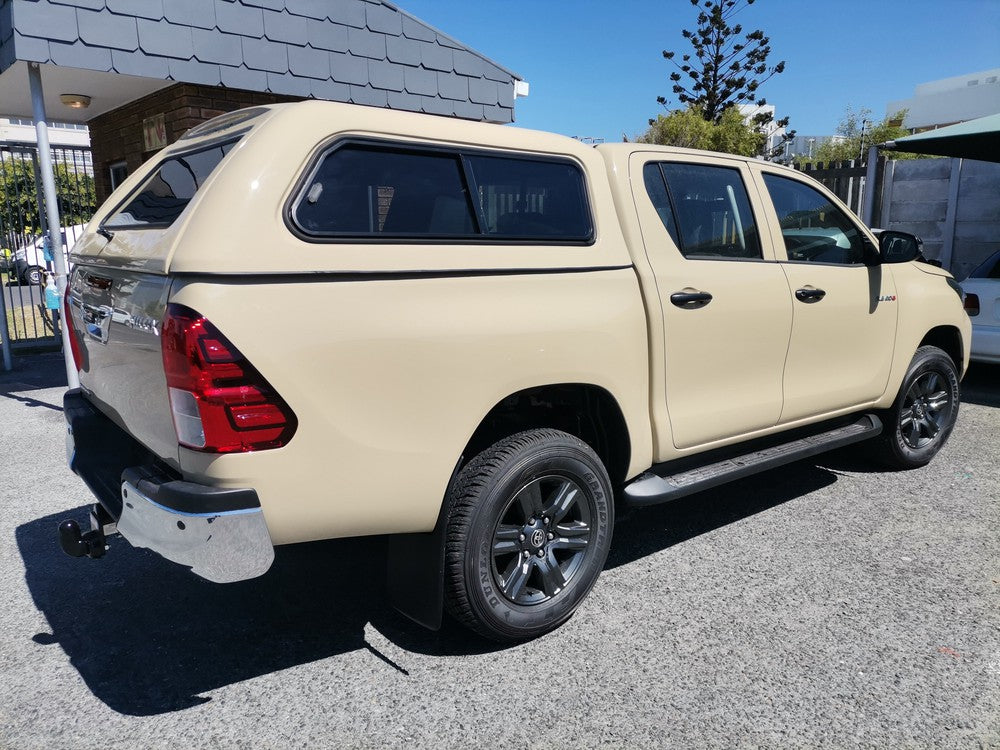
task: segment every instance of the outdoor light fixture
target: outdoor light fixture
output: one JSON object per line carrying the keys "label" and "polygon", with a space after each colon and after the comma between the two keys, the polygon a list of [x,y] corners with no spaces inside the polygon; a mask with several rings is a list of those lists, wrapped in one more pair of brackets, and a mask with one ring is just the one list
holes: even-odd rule
{"label": "outdoor light fixture", "polygon": [[62,103],[67,106],[74,109],[83,109],[88,107],[91,101],[91,97],[86,95],[78,94],[61,94],[59,98]]}

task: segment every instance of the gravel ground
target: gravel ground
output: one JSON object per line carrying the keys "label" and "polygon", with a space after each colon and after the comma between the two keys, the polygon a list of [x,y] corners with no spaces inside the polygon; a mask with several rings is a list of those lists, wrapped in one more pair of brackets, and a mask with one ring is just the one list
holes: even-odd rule
{"label": "gravel ground", "polygon": [[119,539],[100,561],[73,560],[59,552],[55,532],[59,519],[86,517],[87,490],[65,467],[59,358],[40,355],[19,359],[14,373],[0,374],[0,454],[3,458],[0,529],[0,748],[405,747],[903,747],[999,748],[1000,731],[1000,367],[973,366],[954,437],[930,468],[904,473],[881,473],[855,449],[795,464],[722,489],[620,518],[607,570],[578,614],[554,635],[502,650],[450,627],[435,635],[410,624],[385,605],[380,538],[283,547],[265,578],[226,586],[211,585]]}

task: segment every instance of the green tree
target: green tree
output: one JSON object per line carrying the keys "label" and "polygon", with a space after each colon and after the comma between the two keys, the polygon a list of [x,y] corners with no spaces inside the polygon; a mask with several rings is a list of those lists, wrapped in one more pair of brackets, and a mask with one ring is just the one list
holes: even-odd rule
{"label": "green tree", "polygon": [[693,105],[681,110],[676,110],[666,115],[659,115],[655,120],[651,120],[648,130],[637,138],[637,142],[699,149],[750,156],[759,154],[764,144],[765,137],[751,124],[747,123],[736,107],[727,108],[717,122],[707,120],[698,106]]}
{"label": "green tree", "polygon": [[[26,233],[37,233],[42,230],[33,161],[15,157],[0,163],[0,230],[4,235],[18,233],[22,227]],[[96,210],[96,196],[93,178],[85,173],[76,171],[64,164],[55,164],[54,172],[60,220],[63,227],[87,222]]]}
{"label": "green tree", "polygon": [[[893,123],[901,123],[907,114],[905,110],[897,112],[876,123],[871,120],[871,110],[867,108],[860,108],[856,110],[849,105],[835,131],[843,139],[825,142],[815,149],[811,157],[804,155],[795,157],[795,162],[799,164],[818,162],[826,163],[856,159],[866,160],[869,148],[874,145],[906,136],[909,132],[900,125]],[[884,153],[891,159],[906,159],[921,158],[920,155],[889,151]]]}
{"label": "green tree", "polygon": [[[783,72],[786,63],[782,61],[771,67],[766,63],[771,51],[769,38],[759,29],[743,34],[743,25],[731,23],[734,16],[752,4],[755,0],[690,0],[692,5],[700,8],[695,31],[682,29],[682,36],[692,44],[694,59],[691,54],[683,54],[679,64],[674,51],[663,51],[663,56],[677,68],[670,75],[672,90],[682,104],[697,105],[705,119],[718,124],[728,108],[757,101],[757,92],[760,86],[772,77]],[[664,106],[668,103],[661,95],[657,101]]]}

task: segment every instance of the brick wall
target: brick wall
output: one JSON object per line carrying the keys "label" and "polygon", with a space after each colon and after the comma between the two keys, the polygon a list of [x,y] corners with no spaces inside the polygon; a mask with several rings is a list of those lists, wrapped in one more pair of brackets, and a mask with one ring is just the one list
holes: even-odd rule
{"label": "brick wall", "polygon": [[190,128],[223,113],[249,106],[294,101],[300,98],[287,96],[192,84],[179,84],[164,89],[94,118],[88,122],[92,147],[98,203],[103,202],[111,193],[109,170],[111,164],[125,161],[130,174],[156,152],[143,150],[143,119],[163,113],[168,143],[172,143]]}

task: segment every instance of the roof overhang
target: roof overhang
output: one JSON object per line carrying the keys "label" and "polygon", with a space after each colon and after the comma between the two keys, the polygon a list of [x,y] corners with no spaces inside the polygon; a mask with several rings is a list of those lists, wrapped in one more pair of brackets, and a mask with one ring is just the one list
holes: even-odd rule
{"label": "roof overhang", "polygon": [[[47,116],[54,121],[85,123],[91,119],[163,88],[175,85],[175,81],[146,78],[47,64],[40,64],[40,69]],[[28,118],[32,117],[32,104],[28,76],[28,62],[18,61],[0,73],[0,101],[3,114]],[[62,103],[59,96],[63,94],[82,94],[92,98],[89,106],[82,109],[71,108]]]}
{"label": "roof overhang", "polygon": [[[515,98],[528,94],[520,76],[383,0],[301,0],[274,3],[251,0],[231,2],[111,0],[0,0],[0,112],[24,116],[31,114],[26,64],[44,64],[43,86],[51,118],[80,123],[172,84],[183,83],[241,90],[295,98],[315,98],[500,123],[513,122]],[[92,103],[88,110],[69,110],[57,98],[65,93],[90,95]]]}

